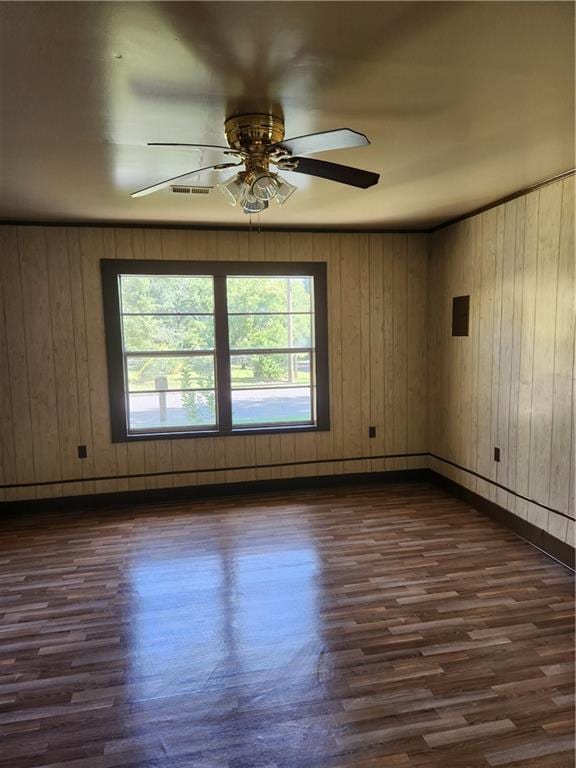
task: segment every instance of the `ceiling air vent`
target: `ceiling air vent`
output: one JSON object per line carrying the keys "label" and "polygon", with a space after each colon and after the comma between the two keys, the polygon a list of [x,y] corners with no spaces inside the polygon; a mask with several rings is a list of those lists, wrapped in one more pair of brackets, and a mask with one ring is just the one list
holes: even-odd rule
{"label": "ceiling air vent", "polygon": [[178,195],[191,195],[195,194],[202,195],[207,195],[211,191],[212,187],[193,186],[181,185],[171,185],[170,190],[171,194]]}

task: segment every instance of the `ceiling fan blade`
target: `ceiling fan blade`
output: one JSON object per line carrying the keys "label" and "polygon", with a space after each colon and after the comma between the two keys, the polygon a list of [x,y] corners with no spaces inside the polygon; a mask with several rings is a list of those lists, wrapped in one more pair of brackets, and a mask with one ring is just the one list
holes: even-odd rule
{"label": "ceiling fan blade", "polygon": [[238,151],[226,146],[182,143],[162,142],[148,142],[146,146],[173,147],[183,147],[199,149],[216,150],[222,151],[224,152],[237,154]]}
{"label": "ceiling fan blade", "polygon": [[131,194],[132,198],[142,197],[164,189],[176,181],[188,176],[212,169],[215,170],[220,170],[241,165],[241,163],[225,163],[223,164],[217,164],[198,169],[193,170],[179,175],[142,189]]}
{"label": "ceiling fan blade", "polygon": [[270,147],[270,151],[277,149],[285,149],[293,155],[301,155],[312,154],[324,151],[357,147],[369,145],[370,143],[365,135],[347,128],[340,129],[316,133],[284,140],[275,144]]}
{"label": "ceiling fan blade", "polygon": [[322,178],[348,185],[365,189],[376,184],[380,178],[379,174],[348,166],[328,162],[310,158],[291,157],[289,163],[297,162],[296,168],[285,169]]}

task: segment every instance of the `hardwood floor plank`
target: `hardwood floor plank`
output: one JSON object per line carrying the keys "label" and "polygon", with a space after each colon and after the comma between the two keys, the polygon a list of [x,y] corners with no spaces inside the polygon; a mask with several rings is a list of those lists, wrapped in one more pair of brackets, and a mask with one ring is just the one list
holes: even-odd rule
{"label": "hardwood floor plank", "polygon": [[512,763],[517,763],[525,759],[534,758],[565,752],[571,752],[574,745],[574,740],[573,736],[551,739],[528,743],[520,747],[504,750],[489,752],[486,756],[490,766],[497,766],[508,765]]}

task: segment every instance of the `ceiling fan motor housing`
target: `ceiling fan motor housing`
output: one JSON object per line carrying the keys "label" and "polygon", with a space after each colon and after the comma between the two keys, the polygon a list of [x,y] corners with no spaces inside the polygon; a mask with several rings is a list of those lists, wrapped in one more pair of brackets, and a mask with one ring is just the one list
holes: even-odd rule
{"label": "ceiling fan motor housing", "polygon": [[271,145],[282,141],[284,137],[284,123],[283,119],[270,114],[260,113],[249,113],[228,117],[225,122],[225,133],[229,146],[233,149],[247,153],[247,165],[267,170],[269,165],[268,149]]}

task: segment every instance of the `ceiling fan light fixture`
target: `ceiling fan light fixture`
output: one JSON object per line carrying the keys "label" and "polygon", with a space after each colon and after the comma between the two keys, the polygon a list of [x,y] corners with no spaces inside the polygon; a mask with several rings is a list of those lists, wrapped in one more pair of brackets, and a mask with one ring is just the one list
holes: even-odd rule
{"label": "ceiling fan light fixture", "polygon": [[254,199],[254,200],[244,203],[243,208],[243,213],[248,214],[259,213],[267,209],[269,205],[267,201],[259,201]]}
{"label": "ceiling fan light fixture", "polygon": [[262,212],[269,206],[268,201],[258,200],[251,192],[251,188],[245,183],[244,193],[240,202],[244,213],[249,214]]}
{"label": "ceiling fan light fixture", "polygon": [[216,185],[227,201],[227,202],[233,206],[240,204],[246,185],[242,174],[238,173],[234,177]]}
{"label": "ceiling fan light fixture", "polygon": [[258,201],[268,201],[276,197],[280,185],[277,175],[267,172],[261,172],[263,173],[257,174],[251,185],[251,193]]}
{"label": "ceiling fan light fixture", "polygon": [[277,175],[276,177],[278,184],[277,192],[275,198],[276,202],[280,205],[284,204],[289,197],[297,190],[297,187],[291,184],[283,178]]}

